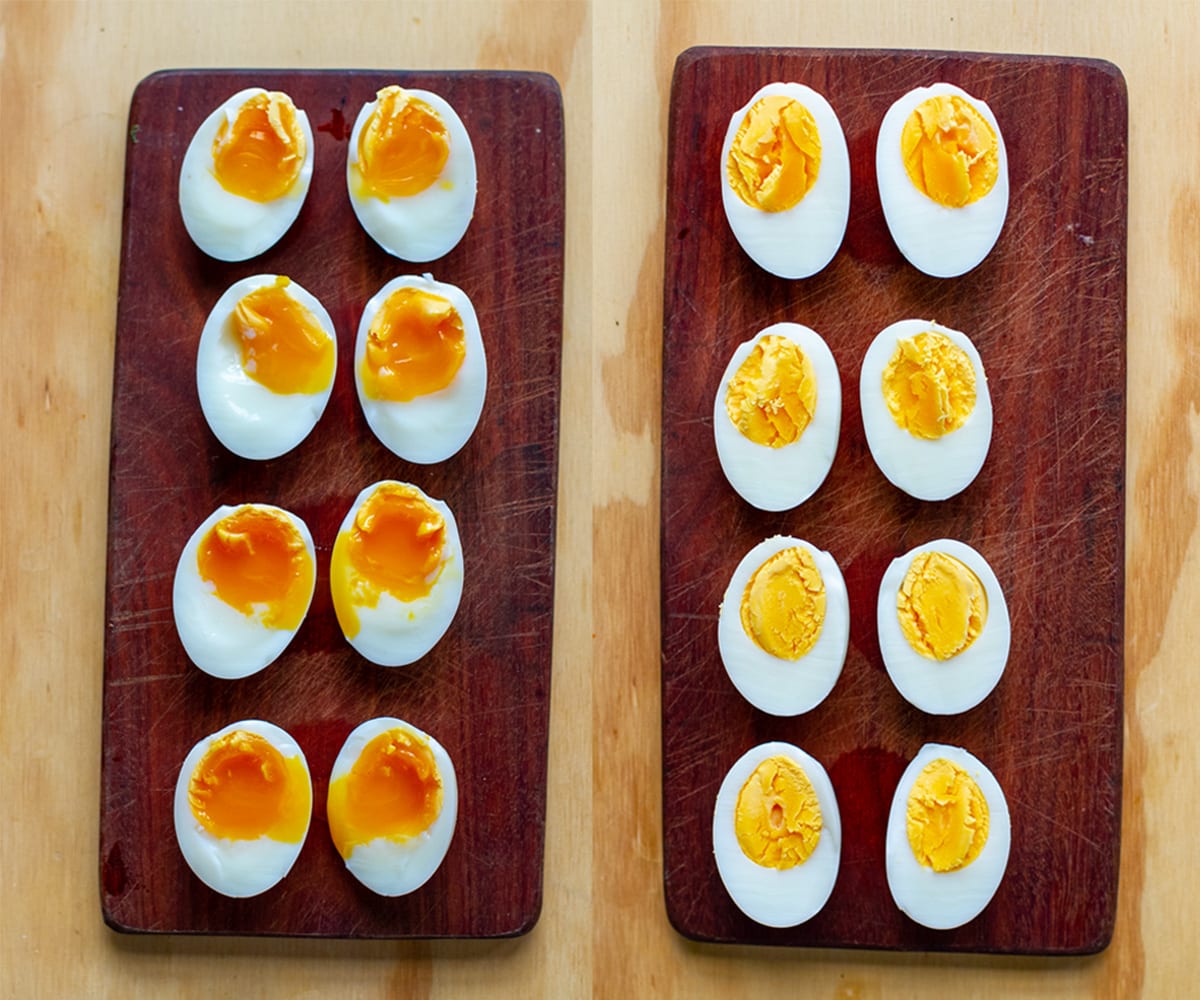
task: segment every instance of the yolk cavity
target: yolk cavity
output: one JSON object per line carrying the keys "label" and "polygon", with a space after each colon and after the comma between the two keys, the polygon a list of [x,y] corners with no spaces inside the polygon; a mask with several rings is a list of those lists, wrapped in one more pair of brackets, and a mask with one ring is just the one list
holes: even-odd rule
{"label": "yolk cavity", "polygon": [[240,107],[232,122],[227,118],[220,123],[213,145],[214,174],[223,188],[233,194],[260,202],[270,201],[287,193],[299,176],[306,156],[306,140],[298,122],[297,111],[289,96],[280,92],[254,95]]}
{"label": "yolk cavity", "polygon": [[937,872],[953,871],[967,866],[978,857],[986,843],[989,830],[989,812],[986,799],[973,777],[951,761],[940,758],[928,764],[917,777],[907,802],[906,829],[909,843],[917,862]]}
{"label": "yolk cavity", "polygon": [[741,605],[741,621],[746,634],[763,650],[781,659],[798,660],[812,650],[822,630],[826,611],[826,593],[822,577],[811,554],[805,549],[794,547],[777,552],[755,571],[744,592]]}
{"label": "yolk cavity", "polygon": [[360,376],[364,391],[369,398],[401,403],[443,389],[451,383],[462,365],[467,350],[462,319],[450,301],[441,296],[417,288],[401,287],[391,294],[376,314],[369,328],[364,358],[360,366]]}
{"label": "yolk cavity", "polygon": [[233,326],[239,341],[243,368],[250,377],[277,394],[320,393],[332,382],[335,360],[334,342],[310,310],[288,293],[289,278],[280,275],[273,284],[255,289],[240,299],[233,310]]}
{"label": "yolk cavity", "polygon": [[746,205],[769,212],[785,211],[799,203],[816,181],[820,167],[821,147],[819,132],[813,116],[805,106],[792,98],[780,95],[771,95],[760,99],[747,112],[732,142],[726,166],[728,180],[733,190]]}
{"label": "yolk cavity", "polygon": [[929,98],[916,107],[905,122],[901,137],[901,153],[909,178],[915,187],[937,203],[947,207],[961,207],[979,200],[992,190],[998,177],[998,144],[996,134],[985,118],[967,101],[955,94]]}
{"label": "yolk cavity", "polygon": [[977,575],[957,558],[941,552],[922,552],[913,559],[897,594],[897,611],[901,629],[910,646],[921,655],[931,659],[946,660],[966,650],[981,633],[987,618],[987,594]]}
{"label": "yolk cavity", "polygon": [[391,86],[377,92],[377,105],[359,134],[357,170],[363,193],[384,200],[415,195],[432,186],[439,177],[449,157],[449,140],[445,123],[431,106],[397,86]]}
{"label": "yolk cavity", "polygon": [[735,807],[735,829],[738,842],[745,855],[759,865],[780,870],[790,869],[804,863],[816,848],[822,830],[822,816],[817,796],[803,768],[790,758],[780,755],[768,758],[759,764],[739,792]]}
{"label": "yolk cavity", "polygon": [[936,439],[963,426],[974,411],[976,399],[976,382],[974,366],[966,352],[943,333],[931,330],[900,340],[882,375],[882,391],[889,410],[897,425],[919,438]]}
{"label": "yolk cavity", "polygon": [[791,339],[777,334],[771,334],[759,339],[730,381],[726,397],[726,413],[739,431],[752,442],[771,447],[782,447],[799,439],[814,416],[817,400],[817,384],[811,361]]}

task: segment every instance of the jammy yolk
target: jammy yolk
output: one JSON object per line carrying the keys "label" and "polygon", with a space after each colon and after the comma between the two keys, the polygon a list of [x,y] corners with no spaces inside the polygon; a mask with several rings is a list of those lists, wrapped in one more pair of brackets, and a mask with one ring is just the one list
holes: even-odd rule
{"label": "jammy yolk", "polygon": [[240,345],[243,368],[249,377],[277,394],[318,393],[326,389],[332,380],[335,366],[335,344],[312,312],[288,292],[289,278],[280,275],[274,283],[253,290],[239,300],[233,311],[233,327]]}
{"label": "jammy yolk", "polygon": [[937,203],[947,207],[961,207],[979,200],[991,191],[998,177],[999,165],[997,136],[991,125],[970,102],[957,95],[945,95],[929,98],[916,107],[905,122],[901,137],[901,154],[908,176],[915,187]]}
{"label": "jammy yolk", "polygon": [[757,444],[778,448],[797,441],[813,418],[817,401],[817,384],[811,361],[791,339],[775,334],[760,338],[732,377],[726,395],[726,411],[731,421],[746,438]]}
{"label": "jammy yolk", "polygon": [[213,145],[214,174],[223,188],[233,194],[260,202],[271,201],[287,193],[299,176],[306,156],[306,140],[298,121],[297,111],[289,96],[280,92],[254,95],[241,106],[231,122],[227,117],[219,126]]}
{"label": "jammy yolk", "polygon": [[967,353],[942,332],[930,330],[900,340],[882,375],[882,390],[886,404],[896,424],[918,438],[937,439],[963,426],[971,415],[976,404],[976,380],[974,367]]}
{"label": "jammy yolk", "polygon": [[897,597],[897,612],[901,630],[909,644],[917,653],[929,659],[948,660],[969,648],[979,636],[986,622],[988,609],[986,592],[977,575],[957,558],[941,552],[921,552],[914,558],[901,584]]}
{"label": "jammy yolk", "polygon": [[920,864],[937,872],[953,871],[967,866],[979,856],[987,841],[989,829],[989,811],[986,799],[974,778],[963,769],[949,760],[940,758],[928,764],[918,776],[909,795],[906,816],[906,833],[913,854]]}
{"label": "jammy yolk", "polygon": [[822,816],[817,796],[803,768],[789,757],[777,755],[761,762],[740,790],[735,805],[735,830],[739,845],[746,856],[759,865],[780,870],[790,869],[806,862],[817,846],[822,828]]}
{"label": "jammy yolk", "polygon": [[772,556],[755,571],[744,592],[741,605],[741,619],[744,631],[764,651],[782,659],[798,660],[811,651],[822,631],[826,610],[826,593],[822,577],[811,554],[805,549],[793,547],[781,551]]}
{"label": "jammy yolk", "polygon": [[745,115],[734,137],[725,167],[729,184],[740,200],[749,206],[769,212],[786,211],[799,203],[815,183],[819,172],[821,157],[820,135],[812,114],[804,105],[792,98],[781,95],[769,95],[758,100]]}
{"label": "jammy yolk", "polygon": [[461,317],[450,300],[419,288],[400,287],[387,298],[374,317],[368,331],[365,351],[359,372],[364,392],[370,398],[393,402],[405,402],[443,389],[450,385],[463,363],[466,351],[465,333]]}
{"label": "jammy yolk", "polygon": [[358,162],[355,167],[363,193],[385,200],[415,195],[433,185],[438,179],[449,157],[449,138],[445,123],[430,105],[397,86],[391,86],[378,91],[376,106],[360,132],[358,142]]}

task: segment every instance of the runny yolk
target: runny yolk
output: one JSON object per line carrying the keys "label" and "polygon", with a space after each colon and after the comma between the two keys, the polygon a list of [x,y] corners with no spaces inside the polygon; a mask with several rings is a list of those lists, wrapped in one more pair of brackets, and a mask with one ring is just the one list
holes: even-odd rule
{"label": "runny yolk", "polygon": [[943,552],[927,551],[918,554],[911,563],[897,594],[897,612],[901,630],[909,644],[917,653],[929,659],[948,660],[969,648],[979,636],[986,622],[988,610],[986,591],[977,575],[960,560]]}
{"label": "runny yolk", "polygon": [[929,98],[916,107],[905,122],[901,136],[901,154],[908,176],[915,187],[934,201],[946,207],[961,207],[979,200],[990,192],[996,183],[999,167],[997,136],[991,125],[970,102],[957,95],[945,95]]}
{"label": "runny yolk", "polygon": [[743,119],[732,142],[726,165],[728,182],[741,201],[753,208],[769,212],[786,211],[799,203],[815,183],[819,172],[821,157],[820,134],[811,112],[795,99],[781,95],[769,95],[755,102]]}
{"label": "runny yolk", "polygon": [[218,128],[213,145],[214,175],[223,188],[233,194],[260,202],[271,201],[287,193],[299,176],[306,156],[306,140],[298,120],[297,111],[289,96],[281,92],[253,95],[240,107],[232,121],[224,119]]}
{"label": "runny yolk", "polygon": [[357,173],[361,192],[384,200],[415,195],[433,185],[438,179],[449,157],[449,138],[445,123],[430,105],[397,86],[389,86],[377,92],[377,104],[360,132],[357,146],[358,162],[351,169]]}
{"label": "runny yolk", "polygon": [[780,870],[792,869],[808,860],[818,844],[822,828],[822,814],[817,796],[803,768],[789,757],[778,755],[762,761],[747,780],[738,794],[735,806],[735,831],[739,845],[746,856],[759,865]]}
{"label": "runny yolk", "polygon": [[974,367],[967,353],[942,332],[930,330],[900,340],[882,375],[882,391],[890,413],[897,425],[916,437],[930,440],[939,438],[963,426],[971,415],[976,404],[976,380]]}
{"label": "runny yolk", "polygon": [[326,389],[332,380],[335,362],[335,345],[314,314],[286,290],[291,280],[280,275],[274,283],[253,290],[239,300],[233,309],[233,328],[240,345],[243,368],[249,377],[277,394],[318,393]]}
{"label": "runny yolk", "polygon": [[742,434],[754,443],[776,448],[795,442],[804,432],[814,415],[817,401],[817,384],[811,361],[792,339],[776,334],[771,334],[759,339],[731,379],[726,396],[726,411],[730,419]]}
{"label": "runny yolk", "polygon": [[349,858],[355,847],[380,838],[396,841],[407,840],[427,830],[440,814],[443,800],[443,788],[440,774],[431,749],[425,741],[405,730],[393,729],[377,736],[368,742],[349,771],[331,782],[328,795],[327,812],[333,842],[343,858]]}
{"label": "runny yolk", "polygon": [[989,811],[987,801],[974,778],[958,765],[944,758],[938,758],[927,765],[918,776],[909,795],[906,816],[906,833],[913,854],[920,864],[937,872],[953,871],[967,866],[979,856],[987,841],[989,830]]}
{"label": "runny yolk", "polygon": [[223,735],[210,745],[191,776],[188,788],[189,804],[194,817],[212,836],[234,840],[252,840],[264,836],[280,842],[297,843],[305,836],[311,809],[311,788],[302,759],[298,756],[286,758],[263,736],[243,730],[235,730]]}
{"label": "runny yolk", "polygon": [[754,572],[743,594],[740,612],[744,631],[764,651],[785,660],[798,660],[811,651],[822,631],[826,610],[826,593],[822,577],[811,554],[801,547],[791,547],[774,554]]}
{"label": "runny yolk", "polygon": [[291,521],[282,514],[250,505],[244,505],[214,524],[200,540],[197,558],[199,577],[214,586],[217,597],[245,615],[258,616],[265,627],[278,629],[297,629],[304,617],[314,583],[315,569],[303,539]]}
{"label": "runny yolk", "polygon": [[465,335],[461,316],[450,301],[439,295],[418,288],[400,287],[388,297],[377,312],[369,327],[365,351],[359,372],[364,392],[370,398],[394,402],[405,402],[446,388],[462,366],[466,351]]}

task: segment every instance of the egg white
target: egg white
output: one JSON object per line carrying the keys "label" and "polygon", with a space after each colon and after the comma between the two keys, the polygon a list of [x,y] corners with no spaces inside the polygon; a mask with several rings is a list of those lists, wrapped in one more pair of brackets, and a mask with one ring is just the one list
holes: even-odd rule
{"label": "egg white", "polygon": [[[996,117],[988,105],[954,85],[940,83],[910,91],[890,106],[881,123],[876,148],[876,175],[885,221],[898,249],[913,266],[934,277],[947,278],[966,274],[985,259],[997,241],[1004,224],[1009,202],[1009,183],[1006,147]],[[906,120],[915,108],[930,97],[956,95],[966,99],[992,127],[997,137],[998,175],[991,192],[976,201],[958,208],[941,205],[914,186],[906,171],[901,154],[901,137]]]}
{"label": "egg white", "polygon": [[[841,383],[835,360],[823,338],[811,328],[798,323],[782,322],[768,326],[735,350],[721,377],[714,400],[713,415],[714,437],[720,465],[729,483],[742,498],[758,509],[769,511],[787,510],[797,506],[812,496],[824,481],[832,466],[840,434],[841,410]],[[725,403],[731,381],[758,341],[770,335],[781,335],[793,341],[810,360],[817,386],[816,407],[810,423],[796,441],[778,448],[757,444],[743,435],[729,418]]]}
{"label": "egg white", "polygon": [[297,122],[305,138],[306,150],[302,168],[291,189],[281,197],[262,203],[226,191],[216,179],[212,149],[220,124],[227,119],[231,124],[242,105],[250,98],[268,92],[256,87],[239,91],[214,110],[198,127],[186,150],[180,172],[179,202],[184,225],[191,238],[204,253],[218,260],[232,262],[247,260],[264,252],[281,239],[298,217],[310,187],[314,162],[314,140],[308,117],[302,109],[297,108]]}

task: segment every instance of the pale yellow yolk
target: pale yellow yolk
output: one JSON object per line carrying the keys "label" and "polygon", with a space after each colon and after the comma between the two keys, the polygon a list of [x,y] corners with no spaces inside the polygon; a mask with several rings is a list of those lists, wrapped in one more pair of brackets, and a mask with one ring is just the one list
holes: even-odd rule
{"label": "pale yellow yolk", "polygon": [[914,558],[897,594],[897,613],[902,631],[910,646],[921,655],[931,659],[946,660],[966,650],[979,637],[987,618],[987,595],[977,575],[960,560],[941,552],[923,552]]}
{"label": "pale yellow yolk", "polygon": [[817,384],[811,361],[793,341],[781,335],[771,334],[758,341],[730,380],[725,403],[729,418],[742,434],[755,443],[771,447],[780,447],[797,441],[813,418],[817,401]]}
{"label": "pale yellow yolk", "polygon": [[909,843],[917,862],[937,872],[953,871],[967,866],[979,856],[987,841],[989,829],[989,812],[986,799],[973,777],[951,761],[939,758],[926,766],[917,777],[907,802],[906,829]]}
{"label": "pale yellow yolk", "polygon": [[822,828],[822,814],[816,794],[803,768],[789,757],[779,755],[768,758],[759,764],[738,793],[735,808],[735,829],[738,842],[745,855],[760,866],[783,870],[793,868],[805,862],[817,847]]}
{"label": "pale yellow yolk", "polygon": [[312,312],[288,293],[289,278],[280,275],[274,283],[253,290],[239,300],[233,311],[233,328],[240,344],[242,365],[248,376],[277,394],[318,393],[326,389],[332,381],[335,362],[335,344]]}
{"label": "pale yellow yolk", "polygon": [[366,745],[350,770],[330,783],[327,806],[328,820],[333,841],[342,858],[348,858],[356,847],[380,838],[398,841],[406,840],[427,830],[440,814],[443,798],[442,781],[431,749],[426,742],[403,730],[396,729],[377,735]]}
{"label": "pale yellow yolk", "polygon": [[378,91],[376,106],[358,136],[358,163],[352,168],[357,174],[361,193],[384,200],[415,195],[433,185],[438,179],[449,157],[449,139],[445,123],[431,106],[397,86],[391,86]]}
{"label": "pale yellow yolk", "polygon": [[235,729],[212,743],[191,775],[188,788],[189,803],[193,816],[212,836],[233,840],[253,840],[263,836],[282,842],[297,843],[304,838],[311,809],[311,790],[304,764],[299,756],[285,758],[264,736]]}
{"label": "pale yellow yolk", "polygon": [[996,134],[986,119],[967,101],[955,94],[929,98],[916,107],[905,122],[901,137],[901,154],[908,176],[915,187],[937,203],[947,207],[960,207],[975,202],[989,193],[995,185],[998,174],[998,146]]}
{"label": "pale yellow yolk", "polygon": [[217,598],[246,615],[260,615],[263,626],[276,629],[297,629],[303,619],[314,584],[315,568],[303,539],[291,521],[280,513],[244,505],[214,524],[200,540],[196,565],[202,580],[213,584]]}
{"label": "pale yellow yolk", "polygon": [[966,352],[943,333],[931,330],[900,340],[882,375],[882,391],[889,410],[896,424],[918,438],[937,439],[963,426],[974,410],[976,399],[976,382],[974,366]]}
{"label": "pale yellow yolk", "polygon": [[798,660],[812,650],[822,630],[826,611],[826,593],[822,577],[811,554],[805,549],[794,547],[776,553],[755,571],[744,592],[741,605],[741,619],[744,631],[763,650],[781,659]]}
{"label": "pale yellow yolk", "polygon": [[809,110],[793,98],[780,95],[762,97],[747,112],[732,142],[726,165],[728,180],[733,190],[746,205],[769,212],[785,211],[797,205],[817,180],[821,159],[821,146],[818,128]]}
{"label": "pale yellow yolk", "polygon": [[364,392],[370,398],[394,402],[407,402],[418,396],[432,393],[449,386],[462,365],[467,350],[462,318],[451,302],[441,296],[416,288],[402,287],[391,294],[377,312],[369,328],[364,356],[360,366],[360,376]]}
{"label": "pale yellow yolk", "polygon": [[289,96],[279,91],[252,96],[241,106],[232,122],[225,118],[218,128],[213,145],[214,175],[223,188],[233,194],[260,202],[273,200],[287,193],[299,176],[306,156],[306,140],[298,120],[297,111]]}

